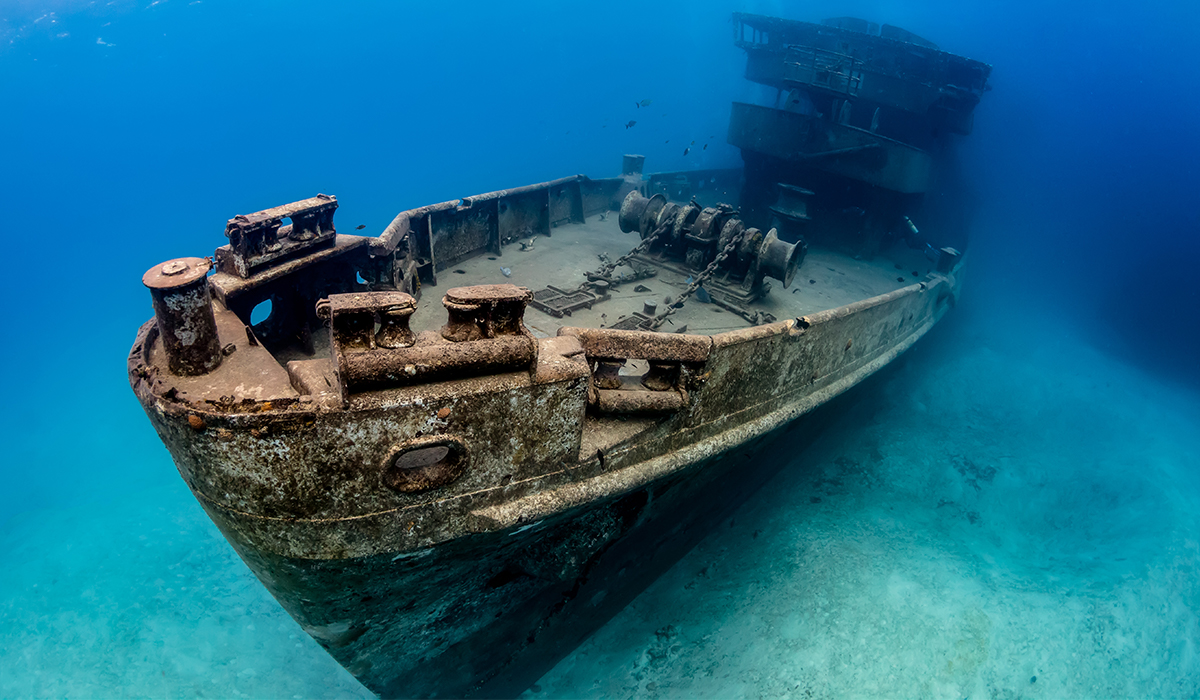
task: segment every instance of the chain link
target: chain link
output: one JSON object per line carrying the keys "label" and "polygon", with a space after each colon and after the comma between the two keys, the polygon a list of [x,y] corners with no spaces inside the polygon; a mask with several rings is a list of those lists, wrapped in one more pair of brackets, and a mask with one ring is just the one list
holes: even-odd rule
{"label": "chain link", "polygon": [[697,289],[712,276],[719,266],[735,249],[746,235],[743,231],[734,237],[716,257],[694,280],[681,294],[668,305],[666,310],[656,316],[650,324],[650,330],[655,331],[665,322],[670,315],[674,314]]}
{"label": "chain link", "polygon": [[[746,231],[742,231],[732,238],[729,242],[707,267],[695,277],[692,283],[668,305],[667,309],[652,319],[648,329],[655,331],[662,326],[669,316],[677,312],[690,297],[715,273],[717,269],[733,252],[746,236]],[[587,280],[578,286],[577,290],[582,291],[591,286],[593,280],[598,278],[607,280],[612,271],[640,253],[649,249],[659,237],[673,227],[670,221],[659,226],[654,232],[626,254],[592,272],[586,274]]]}
{"label": "chain link", "polygon": [[672,224],[668,222],[661,225],[649,236],[629,252],[616,260],[606,264],[597,270],[586,274],[587,280],[578,286],[577,291],[582,291],[588,288],[594,278],[608,279],[612,271],[636,255],[649,249],[659,236],[672,228]]}

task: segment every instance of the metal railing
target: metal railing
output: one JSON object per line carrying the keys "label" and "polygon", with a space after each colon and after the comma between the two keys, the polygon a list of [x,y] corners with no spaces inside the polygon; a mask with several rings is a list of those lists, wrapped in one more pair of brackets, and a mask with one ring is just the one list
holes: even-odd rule
{"label": "metal railing", "polygon": [[852,97],[858,94],[862,81],[862,68],[863,62],[848,55],[828,50],[812,47],[791,46],[785,57],[783,77],[786,81],[822,89]]}

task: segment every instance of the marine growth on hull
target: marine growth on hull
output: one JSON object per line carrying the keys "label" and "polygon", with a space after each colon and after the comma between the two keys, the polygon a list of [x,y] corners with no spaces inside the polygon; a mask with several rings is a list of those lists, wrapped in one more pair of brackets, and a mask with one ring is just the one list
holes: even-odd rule
{"label": "marine growth on hull", "polygon": [[770,463],[752,458],[755,449],[893,360],[931,328],[958,299],[963,237],[955,216],[928,196],[951,157],[948,138],[966,132],[991,67],[945,53],[903,30],[842,19],[819,25],[737,14],[734,41],[747,52],[747,79],[777,88],[773,104],[732,104],[727,139],[742,152],[743,168],[644,174],[644,157],[626,154],[618,177],[574,176],[402,210],[377,237],[337,233],[337,198],[324,194],[230,219],[213,258],[178,258],[145,272],[156,315],[141,328],[129,358],[130,383],[193,493],[250,567],[287,609],[334,657],[374,691],[398,696],[517,692],[553,654],[529,650],[535,638],[546,649],[569,650],[588,626],[613,613],[648,574],[625,577],[626,569],[678,557],[711,514],[730,507],[760,484]]}

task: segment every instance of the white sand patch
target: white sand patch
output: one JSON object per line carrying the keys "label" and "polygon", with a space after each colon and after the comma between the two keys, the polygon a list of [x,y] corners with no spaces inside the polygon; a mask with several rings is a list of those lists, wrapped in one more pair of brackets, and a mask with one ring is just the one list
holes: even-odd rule
{"label": "white sand patch", "polygon": [[372,697],[289,618],[232,551],[180,482],[177,486],[141,492],[102,507],[41,511],[25,516],[6,533],[0,547],[8,564],[0,587],[0,698],[192,697],[227,698]]}
{"label": "white sand patch", "polygon": [[861,397],[860,403],[811,449],[629,607],[540,681],[534,697],[868,697],[1187,697],[1200,691],[1197,566],[1200,562],[1197,400],[1066,339],[1041,345],[1037,351],[962,325],[932,338]]}

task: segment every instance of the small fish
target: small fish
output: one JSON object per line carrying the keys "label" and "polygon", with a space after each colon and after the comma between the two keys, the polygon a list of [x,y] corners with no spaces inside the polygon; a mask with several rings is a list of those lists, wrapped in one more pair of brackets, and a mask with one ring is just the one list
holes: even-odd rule
{"label": "small fish", "polygon": [[500,269],[502,273],[505,277],[510,277],[512,273],[510,268],[506,267],[501,267]]}
{"label": "small fish", "polygon": [[690,151],[690,147],[686,147],[683,153],[683,156],[687,156],[688,155]]}
{"label": "small fish", "polygon": [[706,150],[708,145],[707,143],[703,145],[702,150]]}
{"label": "small fish", "polygon": [[625,128],[627,129],[631,128],[636,125],[637,121],[631,120],[625,124]]}
{"label": "small fish", "polygon": [[653,102],[649,99],[644,99],[636,103],[637,108],[649,106]]}
{"label": "small fish", "polygon": [[366,228],[366,225],[364,224],[360,224],[354,229],[357,230],[361,230]]}
{"label": "small fish", "polygon": [[904,282],[906,278],[902,277],[897,277],[896,280],[898,282]]}
{"label": "small fish", "polygon": [[690,145],[695,145],[695,140],[692,140]]}

